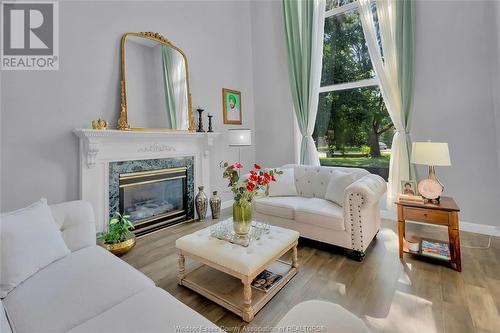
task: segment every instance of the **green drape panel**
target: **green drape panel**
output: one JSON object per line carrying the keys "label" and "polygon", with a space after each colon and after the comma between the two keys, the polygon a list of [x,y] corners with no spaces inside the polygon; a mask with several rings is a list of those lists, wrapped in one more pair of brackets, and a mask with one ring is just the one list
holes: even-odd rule
{"label": "green drape panel", "polygon": [[[415,19],[414,0],[399,0],[395,1],[395,37],[398,79],[400,88],[401,99],[404,117],[404,124],[407,135],[407,145],[409,154],[411,154],[411,138],[409,132],[411,125],[411,115],[413,108],[414,82],[414,39]],[[414,164],[409,164],[410,169],[409,172],[411,179],[416,179],[416,169]]]}
{"label": "green drape panel", "polygon": [[[318,36],[313,35],[317,33],[315,14],[318,3],[313,0],[304,1],[302,0],[283,0],[283,6],[285,29],[289,78],[293,103],[296,117],[302,137],[300,153],[300,164],[319,165],[317,154],[312,135],[317,108],[317,92],[314,88],[314,75],[311,75],[311,68],[316,69],[313,57],[315,56],[316,41]],[[314,100],[316,100],[316,104],[312,107]]]}
{"label": "green drape panel", "polygon": [[172,64],[171,57],[170,52],[171,52],[170,48],[165,45],[161,45],[162,64],[163,70],[165,98],[166,110],[168,118],[169,116],[170,124],[172,129],[177,129],[176,109],[171,70]]}

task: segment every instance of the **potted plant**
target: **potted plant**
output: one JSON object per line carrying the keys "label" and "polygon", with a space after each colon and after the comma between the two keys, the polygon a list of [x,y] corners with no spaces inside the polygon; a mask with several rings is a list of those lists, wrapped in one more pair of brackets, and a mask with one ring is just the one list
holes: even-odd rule
{"label": "potted plant", "polygon": [[255,164],[248,174],[240,178],[240,171],[244,166],[240,163],[229,164],[228,162],[222,162],[221,166],[223,169],[223,177],[229,181],[228,187],[230,187],[234,196],[233,211],[233,227],[236,234],[240,237],[246,237],[250,230],[252,219],[252,201],[255,196],[260,195],[265,195],[266,189],[269,183],[276,180],[276,177],[284,172],[275,169],[271,169],[267,171],[263,171],[259,165]]}
{"label": "potted plant", "polygon": [[114,217],[109,220],[107,232],[102,232],[98,237],[104,247],[109,251],[116,255],[122,255],[128,252],[135,246],[136,238],[133,232],[134,226],[130,220],[130,215],[123,215],[118,212],[115,212]]}

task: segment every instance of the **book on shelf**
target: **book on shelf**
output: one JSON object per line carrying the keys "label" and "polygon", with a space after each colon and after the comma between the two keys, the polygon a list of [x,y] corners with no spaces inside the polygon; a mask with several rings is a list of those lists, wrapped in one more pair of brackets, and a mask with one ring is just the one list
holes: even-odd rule
{"label": "book on shelf", "polygon": [[282,277],[282,275],[276,274],[266,269],[262,272],[252,281],[251,286],[256,289],[260,290],[267,293]]}
{"label": "book on shelf", "polygon": [[423,197],[419,195],[412,195],[404,194],[400,194],[398,198],[400,202],[401,201],[412,202],[421,203],[425,203],[425,201]]}
{"label": "book on shelf", "polygon": [[430,240],[422,239],[420,249],[421,247],[421,254],[429,257],[447,260],[451,260],[449,245],[447,242]]}

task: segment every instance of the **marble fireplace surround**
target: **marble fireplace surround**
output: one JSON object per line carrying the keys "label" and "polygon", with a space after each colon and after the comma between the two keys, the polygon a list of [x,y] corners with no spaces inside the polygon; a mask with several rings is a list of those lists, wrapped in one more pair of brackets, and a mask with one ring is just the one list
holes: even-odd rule
{"label": "marble fireplace surround", "polygon": [[183,157],[189,156],[194,158],[194,181],[195,187],[202,185],[210,189],[210,153],[214,146],[214,141],[220,133],[172,132],[128,131],[81,129],[74,129],[74,133],[79,139],[79,195],[81,199],[91,202],[95,211],[97,231],[103,231],[107,223],[109,212],[109,163],[112,162]]}

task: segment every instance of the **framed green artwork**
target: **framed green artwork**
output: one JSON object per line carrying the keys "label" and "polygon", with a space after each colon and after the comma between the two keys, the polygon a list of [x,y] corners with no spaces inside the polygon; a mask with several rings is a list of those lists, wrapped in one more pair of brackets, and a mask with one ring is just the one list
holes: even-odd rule
{"label": "framed green artwork", "polygon": [[241,96],[241,92],[239,91],[223,88],[222,92],[223,118],[223,123],[225,124],[242,125],[242,115]]}

